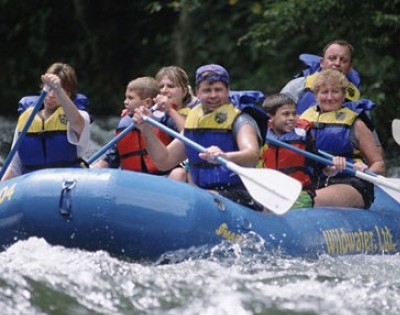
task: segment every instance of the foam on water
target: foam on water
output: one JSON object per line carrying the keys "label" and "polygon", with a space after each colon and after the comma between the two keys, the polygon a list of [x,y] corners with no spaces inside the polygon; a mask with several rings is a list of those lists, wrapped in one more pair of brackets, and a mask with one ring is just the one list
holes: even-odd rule
{"label": "foam on water", "polygon": [[208,250],[201,248],[194,259],[187,259],[176,264],[137,263],[118,260],[103,252],[91,253],[51,246],[41,239],[33,238],[17,243],[0,254],[0,308],[4,314],[208,314],[370,314],[400,314],[400,303],[398,296],[400,285],[400,256],[371,256],[361,255],[335,258],[324,256],[315,261],[280,257],[236,244],[225,243]]}

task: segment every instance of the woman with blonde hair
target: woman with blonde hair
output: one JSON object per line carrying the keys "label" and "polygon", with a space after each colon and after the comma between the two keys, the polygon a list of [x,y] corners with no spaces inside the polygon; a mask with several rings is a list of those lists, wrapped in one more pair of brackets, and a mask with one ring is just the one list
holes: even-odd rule
{"label": "woman with blonde hair", "polygon": [[362,208],[368,208],[374,199],[374,188],[372,184],[354,176],[343,173],[347,162],[353,163],[355,169],[359,171],[367,170],[379,174],[385,174],[385,165],[378,148],[375,143],[373,133],[359,117],[361,110],[351,102],[345,102],[345,95],[349,82],[341,72],[331,69],[327,69],[320,72],[313,83],[313,91],[317,101],[316,105],[309,108],[299,117],[314,123],[311,132],[315,140],[317,149],[324,151],[334,156],[333,161],[333,166],[329,167],[318,176],[316,195],[314,201],[316,207],[330,206]]}
{"label": "woman with blonde hair", "polygon": [[[192,93],[187,74],[183,69],[177,66],[168,66],[160,69],[156,74],[155,78],[159,85],[160,89],[160,94],[156,99],[156,103],[159,104],[159,109],[163,111],[172,119],[176,126],[176,129],[180,132],[183,128],[185,123],[185,119],[190,109],[199,103],[199,100]],[[183,163],[178,167],[174,168],[170,173],[168,178],[186,182],[189,181],[187,169],[187,163]]]}

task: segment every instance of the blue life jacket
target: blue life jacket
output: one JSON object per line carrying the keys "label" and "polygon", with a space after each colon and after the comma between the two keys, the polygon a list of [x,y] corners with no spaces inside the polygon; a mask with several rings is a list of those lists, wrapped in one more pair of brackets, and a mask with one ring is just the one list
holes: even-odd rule
{"label": "blue life jacket", "polygon": [[335,111],[322,113],[317,106],[312,106],[303,113],[300,117],[300,119],[304,119],[312,123],[311,133],[315,141],[317,149],[322,150],[336,156],[344,156],[349,162],[353,163],[357,161],[362,161],[362,157],[358,148],[354,146],[351,135],[353,124],[358,117],[360,112],[355,111],[351,109],[351,106],[345,106]]}
{"label": "blue life jacket", "polygon": [[[317,72],[321,71],[320,62],[321,57],[316,55],[304,53],[299,56],[299,60],[303,62],[307,67],[295,76],[295,78],[300,77],[305,77],[314,73]],[[351,82],[361,91],[361,79],[359,73],[355,69],[351,69],[347,76],[348,80]]]}
{"label": "blue life jacket", "polygon": [[363,121],[370,130],[372,131],[376,130],[374,122],[370,114],[371,111],[375,108],[376,104],[372,101],[368,99],[359,99],[359,100],[351,102],[347,102],[343,103],[343,106],[348,108],[352,110],[357,113],[359,118]]}
{"label": "blue life jacket", "polygon": [[[44,121],[36,114],[24,137],[18,150],[18,152],[21,162],[23,174],[36,170],[46,168],[69,167],[79,167],[80,160],[77,154],[77,147],[69,142],[67,138],[67,121],[62,107],[59,107],[49,118]],[[33,111],[33,107],[29,107],[26,111],[21,114],[18,120],[17,128],[20,133]]]}
{"label": "blue life jacket", "polygon": [[[22,142],[18,152],[22,165],[22,172],[25,173],[44,168],[61,167],[80,167],[80,160],[78,156],[76,147],[68,142],[67,137],[67,132],[65,118],[62,106],[53,114],[58,118],[52,117],[48,121],[44,122],[35,117]],[[26,122],[32,109],[36,104],[40,96],[37,95],[22,97],[18,104],[18,111],[20,115],[18,122],[19,130]],[[74,98],[73,101],[79,110],[88,111],[89,99],[83,94],[77,93]],[[57,151],[48,148],[58,147]],[[90,115],[91,123],[93,120]]]}
{"label": "blue life jacket", "polygon": [[[33,106],[35,106],[40,96],[36,95],[32,95],[30,96],[26,96],[22,97],[18,103],[18,109],[17,109],[19,113],[20,114],[25,111],[28,107]],[[84,94],[78,93],[74,97],[73,101],[76,106],[79,110],[83,110],[89,112],[88,108],[89,106],[89,99]],[[93,118],[90,114],[90,121],[93,122]],[[43,104],[42,107],[40,108],[43,108]]]}
{"label": "blue life jacket", "polygon": [[[315,97],[310,85],[315,78],[316,73],[322,70],[320,66],[320,61],[321,57],[319,56],[308,54],[303,54],[298,58],[308,67],[303,70],[297,75],[294,77],[300,77],[304,76],[306,79],[306,86],[299,96],[298,101],[296,105],[296,112],[299,116],[301,114],[310,107],[317,104],[316,103]],[[352,69],[347,75],[347,77],[351,84],[349,86],[346,92],[346,98],[350,101],[355,101],[360,98],[361,88],[361,82],[359,74],[356,70]]]}
{"label": "blue life jacket", "polygon": [[262,143],[265,143],[265,138],[267,127],[269,117],[265,110],[261,106],[262,102],[264,101],[265,97],[264,93],[260,91],[246,90],[239,91],[231,90],[230,93],[230,100],[233,105],[238,108],[241,112],[246,113],[252,116],[255,120],[260,130],[262,138]]}
{"label": "blue life jacket", "polygon": [[[193,108],[189,113],[186,119],[184,131],[185,136],[195,142],[205,147],[217,144],[224,151],[234,151],[238,150],[237,144],[232,132],[234,122],[241,112],[230,103],[228,103],[209,113],[204,114],[202,110],[201,104]],[[189,168],[192,179],[195,184],[202,188],[209,189],[216,189],[231,186],[241,186],[243,185],[238,175],[233,172],[221,164],[212,164],[200,158],[198,151],[186,145],[186,151],[189,162]]]}

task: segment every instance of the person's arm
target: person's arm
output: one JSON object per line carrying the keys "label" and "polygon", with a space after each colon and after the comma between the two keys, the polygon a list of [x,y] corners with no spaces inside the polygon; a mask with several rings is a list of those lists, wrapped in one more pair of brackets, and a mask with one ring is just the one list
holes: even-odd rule
{"label": "person's arm", "polygon": [[80,135],[78,135],[73,131],[71,126],[69,122],[67,124],[67,137],[69,142],[77,146],[77,152],[79,156],[83,156],[84,155],[89,151],[90,145],[90,118],[89,114],[85,111],[81,110],[78,110],[78,111],[82,117],[84,122],[84,125]]}
{"label": "person's arm", "polygon": [[170,107],[168,111],[166,112],[171,118],[175,123],[177,128],[178,132],[180,132],[183,130],[185,123],[185,117],[181,115],[181,114],[171,107]]}
{"label": "person's arm", "polygon": [[215,159],[219,156],[237,164],[248,167],[256,167],[259,160],[259,152],[260,148],[259,141],[257,133],[257,128],[254,121],[254,125],[250,119],[246,121],[241,121],[238,126],[234,126],[234,129],[238,128],[236,132],[234,131],[238,147],[238,151],[224,152],[217,146],[213,146],[206,148],[205,152],[199,154],[200,157],[208,161],[208,162],[215,163]]}
{"label": "person's arm", "polygon": [[346,158],[341,156],[334,156],[332,159],[332,161],[333,165],[329,165],[324,168],[323,171],[324,172],[326,176],[331,177],[335,176],[339,173],[346,169],[347,165],[346,162]]}
{"label": "person's arm", "polygon": [[10,165],[5,172],[2,178],[1,177],[1,182],[3,182],[10,179],[15,177],[19,175],[17,174],[15,174],[11,166],[12,165]]}
{"label": "person's arm", "polygon": [[176,166],[187,158],[186,154],[185,145],[179,140],[175,139],[167,146],[164,145],[155,133],[152,126],[151,126],[142,119],[144,115],[150,116],[150,112],[143,107],[135,110],[133,118],[133,122],[138,129],[142,132],[145,138],[146,144],[146,149],[157,168],[162,171],[171,169]]}
{"label": "person's arm", "polygon": [[121,165],[121,161],[119,153],[117,144],[115,144],[110,148],[108,149],[103,157],[95,163],[91,165],[91,168],[112,168],[116,169],[120,167]]}
{"label": "person's arm", "polygon": [[176,126],[176,128],[180,133],[183,129],[185,124],[185,117],[178,112],[178,111],[174,109],[173,104],[170,103],[167,96],[163,95],[158,95],[155,100],[156,104],[158,104],[158,109],[161,111],[165,112],[174,122]]}
{"label": "person's arm", "polygon": [[90,165],[91,170],[92,169],[105,168],[109,168],[109,164],[106,160],[102,159],[99,160],[93,164]]}
{"label": "person's arm", "polygon": [[236,136],[237,145],[239,150],[238,151],[228,152],[226,154],[226,158],[231,161],[240,165],[250,167],[254,167],[257,165],[259,158],[259,150],[260,148],[255,128],[251,124],[247,123],[240,128]]}
{"label": "person's arm", "polygon": [[54,90],[57,98],[60,103],[63,107],[66,117],[70,125],[70,127],[76,134],[79,139],[85,126],[84,119],[75,105],[71,99],[62,87],[60,78],[56,75],[52,74],[43,74],[42,79],[43,83],[48,85],[52,89]]}
{"label": "person's arm", "polygon": [[385,175],[385,163],[382,154],[380,150],[376,145],[373,134],[368,128],[362,120],[357,119],[354,124],[354,133],[360,150],[363,155],[367,160],[368,170],[377,174]]}

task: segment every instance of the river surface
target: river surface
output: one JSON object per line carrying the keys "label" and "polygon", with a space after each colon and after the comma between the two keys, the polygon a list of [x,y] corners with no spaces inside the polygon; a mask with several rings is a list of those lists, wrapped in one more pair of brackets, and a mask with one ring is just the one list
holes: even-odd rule
{"label": "river surface", "polygon": [[[185,314],[189,315],[252,314],[280,315],[305,314],[359,315],[400,314],[400,256],[372,256],[362,255],[335,257],[323,256],[313,261],[275,256],[264,252],[262,240],[250,243],[253,245],[224,243],[209,249],[195,249],[171,254],[176,263],[166,265],[156,262],[137,262],[118,260],[101,251],[93,253],[50,245],[42,239],[33,238],[17,243],[0,253],[0,314]],[[93,141],[90,155],[111,139],[117,118],[105,120],[96,120],[93,126]],[[13,119],[0,118],[0,165],[7,156],[15,123]],[[388,176],[398,176],[395,154],[391,154]]]}

